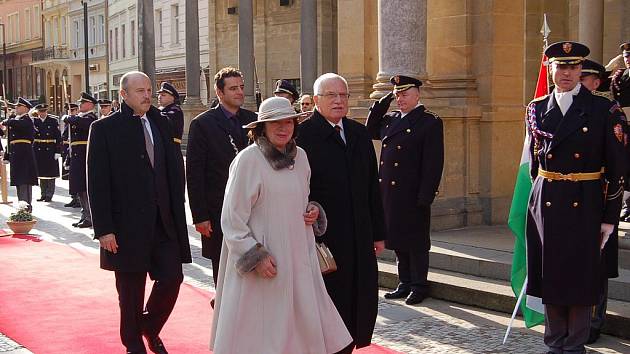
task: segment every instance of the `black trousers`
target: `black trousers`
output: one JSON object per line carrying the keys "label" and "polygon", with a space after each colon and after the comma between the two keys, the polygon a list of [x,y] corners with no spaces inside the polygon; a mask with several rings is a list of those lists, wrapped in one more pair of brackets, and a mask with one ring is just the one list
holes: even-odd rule
{"label": "black trousers", "polygon": [[32,204],[32,185],[27,184],[24,184],[16,186],[18,200],[26,202],[29,206]]}
{"label": "black trousers", "polygon": [[591,319],[590,330],[601,330],[604,325],[606,316],[607,305],[608,291],[608,279],[605,279],[604,282],[602,292],[598,303],[595,307],[591,314]]}
{"label": "black trousers", "polygon": [[81,207],[81,220],[86,220],[90,222],[92,222],[91,212],[87,191],[83,192],[79,192],[78,195],[79,200]]}
{"label": "black trousers", "polygon": [[39,180],[39,184],[41,192],[41,196],[42,200],[44,198],[48,199],[53,197],[55,190],[55,179],[53,178],[40,178]]}
{"label": "black trousers", "polygon": [[566,306],[545,304],[545,325],[544,342],[548,347],[550,352],[559,354],[568,353],[585,353],[584,345],[588,339],[590,326],[591,314],[593,306]]}
{"label": "black trousers", "polygon": [[409,251],[395,250],[397,258],[398,273],[400,282],[397,288],[404,290],[410,290],[415,292],[419,292],[423,294],[428,294],[428,283],[427,279],[429,264],[429,250],[424,251],[414,250]]}
{"label": "black trousers", "polygon": [[153,337],[159,334],[171,313],[176,302],[183,277],[179,248],[177,240],[168,238],[158,218],[158,224],[156,228],[155,241],[152,248],[150,269],[148,273],[154,282],[152,289],[147,302],[143,310],[147,272],[128,272],[116,271],[115,275],[120,307],[120,334],[122,342],[129,352],[146,352],[142,338],[143,334]]}

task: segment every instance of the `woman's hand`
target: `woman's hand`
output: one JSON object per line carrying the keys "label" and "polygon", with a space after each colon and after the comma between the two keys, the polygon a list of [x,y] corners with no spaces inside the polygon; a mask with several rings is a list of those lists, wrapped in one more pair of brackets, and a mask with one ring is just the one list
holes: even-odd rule
{"label": "woman's hand", "polygon": [[260,277],[267,278],[274,278],[277,274],[276,265],[276,261],[270,254],[256,266],[255,270]]}
{"label": "woman's hand", "polygon": [[314,224],[317,219],[319,215],[319,208],[313,204],[309,204],[305,213],[303,214],[304,218],[305,224],[309,226]]}

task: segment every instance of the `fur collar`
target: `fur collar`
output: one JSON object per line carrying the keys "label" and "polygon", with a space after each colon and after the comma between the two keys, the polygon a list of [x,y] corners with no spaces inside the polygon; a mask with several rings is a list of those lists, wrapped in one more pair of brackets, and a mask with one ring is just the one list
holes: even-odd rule
{"label": "fur collar", "polygon": [[294,138],[285,146],[285,152],[281,152],[270,143],[266,137],[259,137],[256,142],[263,154],[274,170],[279,170],[285,168],[293,169],[297,152],[297,148]]}

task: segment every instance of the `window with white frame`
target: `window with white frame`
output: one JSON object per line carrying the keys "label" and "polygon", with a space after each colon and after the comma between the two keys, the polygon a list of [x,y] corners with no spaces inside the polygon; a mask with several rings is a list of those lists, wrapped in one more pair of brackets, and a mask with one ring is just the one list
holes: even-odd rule
{"label": "window with white frame", "polygon": [[158,47],[162,47],[163,45],[163,37],[162,39],[163,33],[162,12],[162,10],[156,10],[155,13],[155,27],[156,25],[155,34],[156,46]]}
{"label": "window with white frame", "polygon": [[90,16],[88,21],[89,25],[89,34],[88,41],[89,45],[92,45],[96,44],[96,21],[94,16]]}
{"label": "window with white frame", "polygon": [[45,41],[46,47],[48,47],[52,46],[50,35],[50,34],[52,30],[51,25],[51,21],[49,20],[47,20],[45,24],[45,33],[47,34],[45,37]]}
{"label": "window with white frame", "polygon": [[59,21],[57,17],[54,17],[53,19],[52,26],[51,37],[51,41],[53,46],[58,46],[59,42],[58,33],[59,35]]}
{"label": "window with white frame", "polygon": [[112,61],[113,59],[113,30],[110,29],[109,32],[109,60]]}
{"label": "window with white frame", "polygon": [[179,44],[180,40],[180,35],[179,26],[180,20],[179,5],[176,4],[171,6],[171,44],[174,45]]}
{"label": "window with white frame", "polygon": [[127,25],[123,24],[121,26],[121,46],[122,58],[125,58],[126,56],[126,26]]}
{"label": "window with white frame", "polygon": [[104,15],[99,15],[98,18],[98,24],[97,22],[98,30],[98,38],[97,43],[102,44],[106,43],[105,42],[105,26]]}
{"label": "window with white frame", "polygon": [[131,46],[131,56],[135,56],[136,54],[136,32],[135,21],[133,20],[131,20],[130,25],[131,38],[130,42]]}
{"label": "window with white frame", "polygon": [[15,43],[19,42],[20,38],[19,29],[19,14],[17,13],[13,13],[8,16],[8,27],[9,27],[7,39],[8,43]]}
{"label": "window with white frame", "polygon": [[64,45],[64,47],[67,43],[67,17],[65,16],[64,15],[61,19],[61,26],[60,30],[61,34],[61,45]]}
{"label": "window with white frame", "polygon": [[31,22],[32,20],[31,15],[30,8],[26,8],[24,11],[24,16],[25,24],[24,29],[25,27],[25,39],[28,40],[30,39],[32,34],[32,30],[31,26],[32,26]]}
{"label": "window with white frame", "polygon": [[73,32],[74,48],[77,49],[81,47],[82,47],[81,32],[81,26],[79,21],[74,19],[73,24],[73,28],[74,28]]}
{"label": "window with white frame", "polygon": [[41,22],[40,5],[38,4],[33,6],[33,21],[34,27],[33,36],[36,37],[41,37]]}
{"label": "window with white frame", "polygon": [[119,58],[119,50],[118,52],[119,44],[119,33],[118,28],[115,28],[114,32],[115,34],[115,60],[118,60]]}

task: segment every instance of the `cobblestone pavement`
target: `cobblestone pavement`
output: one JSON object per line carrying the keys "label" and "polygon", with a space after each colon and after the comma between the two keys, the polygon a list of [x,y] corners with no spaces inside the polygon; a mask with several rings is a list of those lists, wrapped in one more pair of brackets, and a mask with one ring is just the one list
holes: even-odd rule
{"label": "cobblestone pavement", "polygon": [[[379,345],[405,353],[524,353],[545,353],[540,327],[530,330],[523,328],[523,322],[516,320],[514,329],[505,345],[501,344],[509,318],[506,314],[497,313],[429,298],[419,306],[410,307],[399,301],[391,301],[381,298],[379,305],[379,313],[373,341]],[[33,213],[39,221],[32,233],[39,236],[44,240],[56,242],[98,253],[98,242],[92,240],[92,229],[77,229],[70,225],[79,219],[79,209],[66,208],[62,205],[70,200],[67,193],[67,181],[57,180],[57,192],[52,203],[34,202]],[[201,241],[193,226],[189,226],[193,263],[184,266],[185,281],[194,286],[213,291],[210,261],[201,257]],[[603,335],[597,346],[590,349],[591,353],[630,353],[630,341]],[[19,344],[0,334],[0,352],[15,354],[31,353]],[[0,220],[4,220],[13,210],[10,205],[0,205]],[[15,189],[10,187],[10,201],[15,200]],[[39,196],[39,188],[34,188],[33,192],[34,200]],[[188,221],[191,225],[191,218],[188,214]]]}

